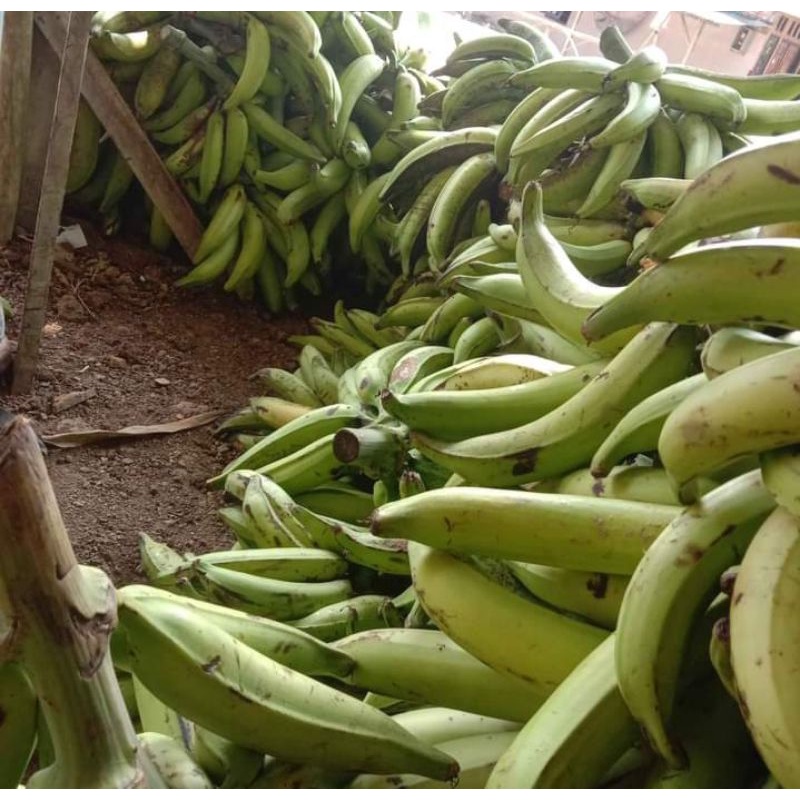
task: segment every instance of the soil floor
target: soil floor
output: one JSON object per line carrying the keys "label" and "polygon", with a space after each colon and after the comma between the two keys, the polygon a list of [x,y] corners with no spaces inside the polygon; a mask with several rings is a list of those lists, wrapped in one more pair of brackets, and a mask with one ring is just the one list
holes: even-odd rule
{"label": "soil floor", "polygon": [[[296,348],[286,341],[287,336],[309,331],[305,320],[295,314],[270,321],[258,307],[215,289],[189,291],[173,289],[172,281],[188,269],[142,246],[100,236],[86,223],[81,224],[90,246],[76,250],[58,245],[37,379],[33,391],[25,396],[0,395],[0,407],[29,416],[39,434],[166,422],[217,409],[227,415],[244,406],[260,389],[248,376],[267,365],[294,369]],[[235,445],[215,438],[213,425],[168,435],[60,450],[49,447],[47,463],[65,523],[79,561],[104,569],[118,586],[143,580],[138,556],[138,535],[141,531],[180,550],[200,553],[224,548],[234,541],[216,515],[222,495],[205,490],[205,482],[238,453]],[[12,303],[15,315],[8,322],[8,336],[15,341],[19,334],[31,238],[19,237],[0,253],[0,294]],[[73,392],[88,392],[92,396],[76,405],[59,410]]]}

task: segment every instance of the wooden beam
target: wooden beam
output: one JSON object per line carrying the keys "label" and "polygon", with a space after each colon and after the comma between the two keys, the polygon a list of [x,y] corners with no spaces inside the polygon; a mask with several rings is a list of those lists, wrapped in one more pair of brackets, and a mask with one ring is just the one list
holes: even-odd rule
{"label": "wooden beam", "polygon": [[78,11],[69,13],[60,70],[57,94],[44,173],[29,267],[28,280],[18,351],[15,361],[12,392],[23,393],[30,391],[38,360],[39,346],[46,313],[52,270],[53,255],[60,219],[68,173],[71,148],[79,105],[81,84],[93,12]]}
{"label": "wooden beam", "polygon": [[[195,251],[204,231],[191,205],[172,175],[166,170],[160,157],[143,131],[130,108],[119,92],[102,64],[90,49],[86,58],[86,73],[83,81],[82,92],[100,121],[130,165],[134,174],[161,213],[185,252],[191,257]],[[57,53],[64,39],[65,30],[63,18],[51,12],[35,12],[36,23]]]}
{"label": "wooden beam", "polygon": [[33,30],[33,11],[8,11],[4,13],[0,46],[0,245],[6,244],[13,235],[18,206],[22,174],[22,160],[25,112],[28,100]]}
{"label": "wooden beam", "polygon": [[58,83],[61,52],[56,53],[35,25],[33,31],[32,63],[35,67],[30,74],[29,94],[24,124],[26,133],[23,147],[19,155],[22,166],[22,181],[16,218],[16,224],[30,232],[35,228],[39,200]]}

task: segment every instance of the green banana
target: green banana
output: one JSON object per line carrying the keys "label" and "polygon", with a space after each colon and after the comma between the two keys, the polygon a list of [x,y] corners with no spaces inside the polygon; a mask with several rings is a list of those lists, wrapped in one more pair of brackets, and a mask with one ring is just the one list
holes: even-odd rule
{"label": "green banana", "polygon": [[[423,494],[383,505],[373,513],[371,527],[373,535],[395,537],[403,533],[413,541],[457,552],[525,562],[568,569],[615,574],[631,574],[647,547],[679,512],[676,507],[619,500],[471,487],[455,487],[428,491]],[[598,525],[605,532],[602,538],[596,537]],[[536,525],[531,530],[530,519],[536,519]]]}
{"label": "green banana", "polygon": [[356,122],[351,119],[347,123],[340,151],[341,156],[351,169],[367,169],[370,165],[372,161],[372,154],[369,143]]}
{"label": "green banana", "polygon": [[714,472],[744,456],[794,443],[797,439],[796,428],[797,409],[794,401],[796,376],[800,365],[800,350],[793,348],[745,364],[715,378],[683,400],[667,419],[660,434],[658,449],[663,464],[678,486],[682,498],[693,501],[697,496],[697,478]]}
{"label": "green banana", "polygon": [[[605,149],[586,148],[577,154],[561,160],[551,169],[545,170],[541,175],[539,180],[544,194],[543,205],[546,214],[573,214],[582,203],[587,193],[591,189],[607,158],[608,154]],[[517,236],[513,237],[515,246]]]}
{"label": "green banana", "polygon": [[113,212],[130,187],[134,179],[133,171],[127,159],[123,157],[120,151],[116,149],[113,162],[103,196],[98,207],[99,211],[104,214]]}
{"label": "green banana", "polygon": [[694,180],[722,158],[722,149],[721,139],[716,128],[706,117],[699,113],[684,113],[677,121],[676,128],[684,153],[684,179]]}
{"label": "green banana", "polygon": [[360,596],[329,605],[290,623],[298,629],[307,633],[324,642],[331,642],[362,631],[402,626],[403,618],[392,602],[390,598],[378,595],[360,595]]}
{"label": "green banana", "polygon": [[661,99],[657,89],[651,84],[631,82],[627,84],[627,97],[625,105],[616,117],[611,120],[603,130],[593,136],[588,142],[589,146],[594,148],[609,147],[623,142],[645,132],[658,116],[661,108]]}
{"label": "green banana", "polygon": [[443,99],[441,112],[442,124],[445,129],[453,129],[455,121],[467,110],[485,101],[487,97],[494,99],[507,99],[520,100],[522,95],[519,90],[509,86],[509,80],[516,72],[515,64],[505,58],[493,58],[472,68],[449,84],[447,92]]}
{"label": "green banana", "polygon": [[[621,98],[616,94],[593,96],[556,120],[530,134],[525,127],[516,138],[511,150],[511,157],[516,158],[544,152],[549,153],[551,148],[555,152],[560,152],[575,139],[602,129],[614,118],[622,105]],[[546,62],[543,67],[556,62]]]}
{"label": "green banana", "polygon": [[166,47],[158,50],[154,56],[147,61],[136,86],[134,101],[137,117],[142,120],[150,118],[163,105],[171,84],[181,66],[181,57],[179,53],[171,48]]}
{"label": "green banana", "polygon": [[415,590],[423,608],[440,629],[470,653],[502,674],[526,682],[543,696],[549,695],[575,666],[607,636],[608,632],[563,615],[514,594],[465,562],[449,554],[412,542],[408,548]]}
{"label": "green banana", "polygon": [[305,345],[301,351],[299,361],[302,378],[305,382],[325,404],[336,404],[338,397],[338,377],[330,368],[324,356],[312,345]]}
{"label": "green banana", "polygon": [[[618,288],[599,286],[583,276],[570,260],[558,242],[545,225],[542,207],[542,190],[536,183],[526,186],[522,201],[522,221],[517,247],[517,262],[522,280],[531,303],[557,332],[575,343],[583,344],[582,324],[590,313],[620,292]],[[628,329],[595,345],[601,355],[615,353],[631,336],[634,330]]]}
{"label": "green banana", "polygon": [[663,324],[655,324],[642,330],[600,373],[557,409],[525,425],[497,433],[474,437],[455,444],[449,444],[418,433],[412,434],[412,444],[432,460],[469,480],[477,481],[486,486],[516,486],[530,481],[554,476],[588,463],[596,448],[627,411],[649,395],[686,376],[694,343],[694,332]]}
{"label": "green banana", "polygon": [[236,230],[244,214],[247,204],[247,199],[244,188],[239,184],[234,184],[224,194],[192,257],[193,264],[198,264],[233,238],[232,234]]}
{"label": "green banana", "polygon": [[710,380],[722,374],[751,361],[788,349],[796,345],[778,338],[760,333],[747,328],[727,327],[718,330],[707,339],[701,351],[701,364],[704,372]]}
{"label": "green banana", "polygon": [[620,185],[620,190],[630,197],[631,203],[643,209],[653,209],[659,211],[666,211],[673,203],[679,199],[687,188],[691,185],[691,181],[684,179],[665,177],[653,177],[625,180]]}
{"label": "green banana", "polygon": [[655,84],[665,105],[680,109],[684,111],[700,113],[734,128],[746,120],[747,109],[739,92],[735,89],[692,75],[673,73],[666,73]]}
{"label": "green banana", "polygon": [[98,57],[104,60],[131,62],[145,61],[154,56],[161,46],[162,42],[160,34],[162,24],[158,23],[147,28],[128,33],[118,33],[108,29],[102,31],[90,39],[90,45]]}
{"label": "green banana", "polygon": [[355,661],[356,666],[347,681],[355,686],[424,705],[441,704],[448,708],[524,723],[542,703],[542,694],[530,684],[511,676],[498,673],[464,650],[440,631],[405,628],[394,628],[357,633],[336,642],[335,646]]}
{"label": "green banana", "polygon": [[[350,177],[352,171],[342,159],[332,159],[314,174],[308,182],[294,190],[283,199],[277,210],[277,217],[280,222],[286,224],[298,222],[303,215],[311,209],[322,204],[330,197],[344,188]],[[287,285],[291,286],[295,281],[291,271],[287,276]]]}
{"label": "green banana", "polygon": [[264,756],[257,751],[242,747],[199,726],[194,724],[190,746],[190,753],[196,762],[220,788],[244,788],[249,786],[256,777],[264,762]]}
{"label": "green banana", "polygon": [[[614,498],[648,503],[681,505],[678,494],[666,471],[659,467],[632,464],[613,468],[605,478],[595,478],[587,468],[577,470],[562,477],[539,482],[532,487],[533,491],[552,491],[562,494],[573,494],[603,498]],[[702,481],[701,494],[705,493],[719,484],[707,478]]]}
{"label": "green banana", "polygon": [[79,103],[70,155],[66,189],[67,194],[73,193],[89,183],[97,167],[99,152],[99,143],[102,132],[102,126],[86,101],[81,99]]}
{"label": "green banana", "polygon": [[[706,246],[672,258],[660,265],[645,271],[617,295],[591,314],[583,326],[584,335],[590,340],[601,339],[614,331],[656,318],[673,322],[700,324],[763,322],[789,328],[800,326],[800,315],[795,315],[796,299],[794,291],[800,271],[800,247],[793,247],[788,239],[761,239],[738,241]],[[658,311],[652,312],[657,303]]]}
{"label": "green banana", "polygon": [[526,424],[554,410],[580,390],[586,382],[601,373],[608,362],[598,361],[588,365],[511,386],[485,389],[423,391],[417,387],[402,394],[391,391],[382,395],[382,407],[394,417],[409,426],[412,430],[436,436],[447,441],[459,441],[468,437],[498,432]]}
{"label": "green banana", "polygon": [[449,166],[462,163],[468,157],[493,150],[497,132],[490,128],[477,127],[437,134],[434,138],[416,148],[401,159],[392,170],[380,194],[380,200],[393,204],[410,188],[420,184],[434,174]]}
{"label": "green banana", "polygon": [[343,427],[357,425],[363,418],[355,408],[341,404],[335,404],[312,410],[263,438],[259,443],[229,463],[221,473],[207,482],[209,488],[218,489],[222,487],[228,474],[236,470],[249,469],[257,469],[290,455]]}
{"label": "green banana", "polygon": [[333,133],[334,146],[337,151],[341,148],[346,129],[357,100],[382,73],[385,65],[383,59],[373,53],[366,53],[352,60],[342,73],[338,80],[341,87],[341,105],[335,118],[335,125]]}
{"label": "green banana", "polygon": [[645,399],[625,415],[598,448],[593,456],[590,469],[593,476],[604,477],[608,475],[612,468],[631,455],[657,450],[659,435],[666,419],[683,399],[706,384],[708,380],[705,374],[699,373],[667,387]]}
{"label": "green banana", "polygon": [[199,176],[198,181],[200,203],[206,203],[219,179],[223,158],[224,143],[225,121],[221,111],[217,110],[212,113],[206,124],[206,135],[199,167]]}
{"label": "green banana", "polygon": [[435,345],[423,345],[416,348],[398,360],[392,370],[386,387],[388,391],[394,394],[402,394],[413,389],[415,383],[442,369],[452,365],[454,352],[451,348]]}
{"label": "green banana", "polygon": [[302,139],[294,134],[282,125],[264,109],[252,101],[242,103],[242,108],[247,117],[250,128],[262,139],[270,144],[299,158],[322,164],[327,160],[317,147]]}
{"label": "green banana", "polygon": [[218,187],[225,188],[229,186],[238,178],[243,166],[249,133],[247,117],[241,109],[235,108],[226,112],[225,117],[224,146],[221,167],[218,178]]}
{"label": "green banana", "polygon": [[632,175],[643,151],[647,136],[645,130],[632,137],[611,146],[606,160],[592,187],[581,206],[576,210],[576,216],[583,218],[592,216],[598,213],[608,205],[618,192],[620,184]]}
{"label": "green banana", "polygon": [[349,214],[348,225],[350,248],[356,253],[360,251],[363,238],[365,234],[373,224],[380,210],[379,196],[388,178],[388,173],[379,176],[368,184],[355,203],[352,210]]}
{"label": "green banana", "polygon": [[604,83],[604,91],[612,90],[622,86],[627,82],[653,83],[659,80],[665,73],[667,66],[667,55],[657,46],[651,45],[645,47],[635,54],[631,53],[614,69],[609,73]]}
{"label": "green banana", "polygon": [[252,376],[258,378],[268,390],[287,400],[312,408],[323,406],[321,401],[301,378],[286,370],[269,367],[258,371]]}
{"label": "green banana", "polygon": [[518,734],[511,746],[498,761],[486,784],[486,788],[581,788],[598,785],[612,764],[637,740],[637,728],[620,694],[614,667],[615,636],[611,635],[586,656],[556,689]]}
{"label": "green banana", "polygon": [[684,178],[684,157],[681,142],[674,122],[662,109],[651,125],[648,131],[648,146],[651,152],[652,162],[651,171],[652,177]]}
{"label": "green banana", "polygon": [[578,616],[596,625],[611,630],[615,628],[620,606],[629,581],[627,577],[600,572],[577,571],[512,561],[507,563],[515,578],[536,598],[553,607]]}
{"label": "green banana", "polygon": [[381,348],[365,358],[354,367],[354,379],[356,383],[358,396],[363,406],[367,408],[378,408],[380,405],[378,397],[387,385],[392,371],[400,358],[415,350],[419,347],[419,342],[412,340],[402,340],[393,344]]}
{"label": "green banana", "polygon": [[791,625],[787,623],[794,606],[800,535],[797,516],[780,506],[762,524],[744,555],[736,580],[730,611],[731,654],[739,705],[753,741],[770,772],[783,787],[796,787],[800,782],[795,756],[798,744],[798,724],[793,714],[796,690],[792,678],[797,652],[797,640]]}
{"label": "green banana", "polygon": [[516,73],[510,80],[511,85],[520,87],[530,91],[538,87],[543,87],[565,89],[570,88],[593,93],[599,93],[603,91],[605,78],[619,65],[607,58],[575,56],[571,57],[553,58]]}
{"label": "green banana", "polygon": [[308,490],[330,479],[340,465],[334,456],[332,447],[333,433],[323,436],[298,450],[257,469],[258,473],[271,479],[290,492],[299,492]]}
{"label": "green banana", "polygon": [[[360,565],[381,573],[403,575],[409,574],[405,540],[389,540],[375,537],[366,529],[315,513],[300,505],[291,507],[290,511],[295,523],[319,546],[337,553],[351,563]],[[364,512],[359,510],[353,517]]]}
{"label": "green banana", "polygon": [[680,768],[685,763],[679,744],[670,737],[667,727],[675,698],[677,683],[692,626],[718,592],[718,577],[724,569],[738,562],[755,531],[754,523],[758,524],[775,504],[763,484],[759,470],[753,470],[713,490],[674,519],[648,550],[634,573],[623,601],[617,625],[615,658],[620,689],[633,716],[645,729],[650,745],[674,767]]}
{"label": "green banana", "polygon": [[169,127],[151,131],[150,136],[154,141],[165,144],[181,144],[185,142],[203,125],[214,110],[217,101],[213,99],[194,107],[176,123]]}
{"label": "green banana", "polygon": [[446,63],[451,64],[458,61],[473,59],[489,60],[505,58],[532,64],[536,62],[536,56],[533,46],[525,39],[517,35],[506,33],[499,33],[480,37],[463,42],[453,49],[447,57]]}
{"label": "green banana", "polygon": [[[211,731],[241,745],[296,761],[306,761],[324,766],[376,772],[412,771],[447,780],[457,774],[457,764],[449,757],[415,739],[380,712],[318,682],[279,665],[219,629],[203,626],[197,614],[168,608],[160,609],[158,616],[150,615],[133,599],[120,605],[120,621],[126,630],[135,674],[168,704]],[[315,711],[312,719],[304,712],[312,695]]]}
{"label": "green banana", "polygon": [[411,271],[412,259],[416,245],[422,231],[426,227],[432,209],[443,188],[457,167],[451,166],[440,171],[427,182],[399,223],[393,245],[400,257],[403,275],[410,275]]}
{"label": "green banana", "polygon": [[513,143],[525,125],[548,103],[560,94],[562,90],[540,87],[531,92],[514,107],[503,122],[495,142],[494,152],[498,171],[503,175],[508,169],[510,154]]}
{"label": "green banana", "polygon": [[[481,733],[457,739],[437,742],[437,747],[457,760],[460,766],[457,789],[482,789],[493,767],[515,738],[514,730],[494,733]],[[452,788],[454,784],[422,778],[412,774],[381,776],[361,774],[349,784],[349,789],[445,789]]]}
{"label": "green banana", "polygon": [[716,82],[737,90],[743,98],[747,98],[763,100],[795,100],[800,94],[800,81],[796,75],[786,73],[742,76],[728,75],[687,65],[670,64],[667,68],[667,73],[690,75]]}
{"label": "green banana", "polygon": [[799,184],[794,181],[800,170],[797,144],[800,139],[800,134],[796,133],[776,138],[762,145],[740,150],[729,155],[708,170],[701,181],[696,181],[673,205],[645,242],[633,251],[628,263],[637,264],[645,257],[656,262],[662,261],[690,242],[759,225],[795,220],[797,215]]}
{"label": "green banana", "polygon": [[457,278],[453,283],[460,293],[472,298],[487,310],[521,319],[525,319],[540,323],[544,322],[540,313],[532,308],[523,284],[516,271],[470,277],[466,276]]}
{"label": "green banana", "polygon": [[[226,236],[227,237],[219,247],[202,260],[198,261],[192,270],[179,279],[175,281],[174,285],[180,287],[195,287],[207,284],[214,281],[222,275],[233,260],[238,248],[240,236],[238,226]],[[199,248],[204,243],[202,239]],[[211,225],[207,230],[211,230]]]}
{"label": "green banana", "polygon": [[533,26],[522,20],[501,18],[497,22],[503,30],[523,38],[533,46],[537,63],[560,57],[560,51],[547,35]]}
{"label": "green banana", "polygon": [[499,334],[496,324],[490,319],[485,317],[468,325],[459,335],[453,346],[453,361],[457,364],[485,355],[493,351],[499,342]]}
{"label": "green banana", "polygon": [[488,189],[496,175],[494,157],[492,153],[480,153],[465,159],[461,165],[457,167],[443,185],[431,208],[427,227],[426,246],[434,270],[445,261],[450,252],[455,241],[458,223],[467,208]]}
{"label": "green banana", "polygon": [[152,766],[161,778],[168,789],[210,789],[215,787],[202,769],[193,759],[183,746],[170,736],[155,732],[146,731],[138,734],[139,744]]}
{"label": "green banana", "polygon": [[272,10],[266,11],[253,11],[258,19],[289,37],[298,50],[308,58],[314,58],[319,52],[322,43],[320,31],[315,22],[308,12],[299,10],[281,11]]}
{"label": "green banana", "polygon": [[231,110],[237,108],[243,103],[251,100],[259,90],[265,78],[270,62],[271,44],[268,28],[254,16],[249,16],[247,20],[247,27],[245,57],[241,72],[235,85],[223,104],[224,110]]}
{"label": "green banana", "polygon": [[337,580],[317,582],[290,581],[235,571],[198,559],[193,566],[191,582],[192,588],[204,599],[252,614],[282,621],[297,618],[332,603],[349,597],[353,592],[348,580]]}
{"label": "green banana", "polygon": [[290,192],[307,184],[313,177],[316,171],[316,166],[303,159],[295,158],[290,163],[275,170],[257,170],[253,176],[255,181],[259,184],[278,189],[283,192]]}

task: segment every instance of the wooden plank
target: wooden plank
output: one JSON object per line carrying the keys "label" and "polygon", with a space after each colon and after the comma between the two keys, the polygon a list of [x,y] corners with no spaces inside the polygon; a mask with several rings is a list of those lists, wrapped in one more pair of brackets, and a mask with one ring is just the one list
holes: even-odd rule
{"label": "wooden plank", "polygon": [[12,238],[17,212],[22,174],[22,159],[25,115],[29,90],[33,26],[33,11],[6,11],[3,18],[2,39],[0,46],[0,245],[6,244]]}
{"label": "wooden plank", "polygon": [[[171,174],[167,171],[152,144],[144,133],[130,108],[118,91],[102,64],[90,49],[87,55],[82,91],[96,115],[130,165],[133,172],[165,219],[184,251],[190,256],[194,253],[204,230],[188,200]],[[64,39],[64,23],[61,17],[51,12],[35,12],[36,23],[57,52]]]}
{"label": "wooden plank", "polygon": [[35,66],[30,75],[30,89],[25,118],[25,140],[21,155],[22,167],[22,181],[15,224],[31,232],[35,226],[43,175],[59,77],[60,51],[56,54],[39,29],[34,26],[33,35],[32,62]]}
{"label": "wooden plank", "polygon": [[50,132],[50,139],[45,166],[36,225],[30,259],[27,288],[18,349],[14,367],[13,393],[24,393],[30,390],[38,361],[39,346],[47,308],[55,242],[58,231],[69,167],[70,154],[78,110],[85,61],[93,12],[87,11],[69,12],[55,107]]}

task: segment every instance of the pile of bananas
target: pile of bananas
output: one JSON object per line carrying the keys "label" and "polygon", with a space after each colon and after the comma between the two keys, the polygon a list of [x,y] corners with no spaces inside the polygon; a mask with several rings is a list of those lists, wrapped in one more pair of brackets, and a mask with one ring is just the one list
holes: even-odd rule
{"label": "pile of bananas", "polygon": [[[314,295],[323,294],[323,283],[367,294],[386,288],[394,276],[386,261],[394,227],[389,220],[379,226],[365,220],[352,250],[348,241],[347,219],[366,213],[361,207],[376,191],[369,184],[416,144],[415,130],[439,124],[429,117],[415,122],[421,98],[444,85],[423,72],[424,53],[396,47],[394,36],[400,12],[97,12],[90,44],[132,106],[143,127],[208,227],[192,259],[196,267],[177,283],[193,287],[225,277],[224,288],[248,299],[257,294],[271,313],[298,306],[298,287]],[[128,193],[135,182],[129,166],[110,141],[102,141],[103,130],[87,105],[82,104],[73,149],[68,189],[74,202],[98,209],[109,232],[117,230],[122,214],[134,217],[143,211],[140,193]],[[159,251],[168,248],[173,237],[161,214],[148,203],[149,242]]]}
{"label": "pile of bananas", "polygon": [[[790,134],[732,153],[690,183],[632,255],[649,266],[624,286],[599,286],[580,272],[545,224],[540,184],[530,182],[521,197],[519,229],[499,226],[482,246],[503,248],[502,270],[485,272],[467,260],[454,278],[451,261],[437,278],[449,293],[406,298],[379,316],[337,305],[334,322],[316,321],[318,334],[298,338],[300,367],[295,373],[268,368],[254,375],[268,391],[221,425],[248,447],[208,484],[234,501],[219,511],[239,542],[232,552],[188,559],[171,553],[162,565],[153,542],[144,551],[153,588],[123,588],[123,605],[160,590],[165,608],[222,606],[283,621],[353,659],[348,672],[328,680],[405,726],[413,719],[459,720],[432,743],[459,763],[461,787],[743,787],[800,785],[800,727],[792,713],[800,645],[792,624],[800,560],[800,416],[796,399],[800,364],[800,244],[796,238],[800,203],[800,134]],[[447,785],[428,772],[339,761],[336,769],[309,755],[260,748],[270,754],[253,786],[426,787]],[[341,571],[279,574],[288,583],[279,591],[267,578],[242,577],[293,553],[295,561],[329,558]],[[132,672],[169,706],[206,726],[196,709],[177,705],[148,671]]]}
{"label": "pile of bananas", "polygon": [[[98,12],[92,44],[207,225],[191,271],[177,283],[192,287],[224,278],[224,288],[248,299],[257,294],[272,313],[299,306],[298,287],[316,296],[332,291],[392,305],[414,276],[438,269],[473,237],[485,236],[490,225],[516,221],[522,188],[529,180],[541,181],[549,226],[577,263],[599,276],[624,264],[635,232],[652,227],[695,177],[728,153],[750,144],[749,136],[782,134],[800,127],[800,77],[788,75],[738,78],[671,64],[654,45],[634,53],[614,27],[600,37],[603,56],[561,58],[547,37],[523,21],[500,20],[503,30],[457,44],[443,66],[427,75],[421,52],[398,48],[394,36],[400,12]],[[98,206],[113,231],[133,180],[129,166],[103,134],[87,105],[79,115],[69,186],[76,200]],[[158,210],[149,208],[149,239],[157,249],[167,248],[172,236]]]}
{"label": "pile of bananas", "polygon": [[[183,555],[143,535],[142,560],[150,585],[122,587],[112,651],[119,682],[159,786],[244,788],[673,788],[800,787],[800,720],[796,702],[800,644],[795,625],[800,565],[800,147],[797,76],[733,79],[671,66],[654,48],[633,54],[616,31],[603,34],[604,59],[558,59],[545,36],[509,21],[504,32],[457,46],[440,77],[400,70],[391,81],[413,76],[420,93],[410,127],[384,128],[370,144],[370,169],[353,169],[343,150],[333,150],[319,172],[340,161],[352,171],[345,184],[301,213],[341,200],[347,242],[400,261],[374,284],[388,289],[381,314],[336,303],[333,320],[312,319],[315,333],[292,339],[300,348],[297,371],[267,367],[253,376],[265,390],[220,426],[243,451],[207,484],[226,493],[220,515],[237,540],[231,551]],[[286,188],[271,217],[264,187],[239,175],[218,197],[198,270],[213,257],[223,273],[239,248],[229,232],[284,219],[302,187]],[[13,758],[0,777],[12,786],[24,771],[35,737],[35,704],[21,691]],[[305,144],[323,152],[331,130],[321,107],[312,116]],[[352,109],[380,108],[377,77],[356,93]],[[278,20],[214,12],[228,29]],[[277,285],[318,273],[284,262]],[[315,14],[323,39],[342,18]],[[276,64],[295,97],[301,81]],[[19,688],[19,676],[6,669],[0,684]],[[346,203],[354,180],[363,188],[349,211]]]}

